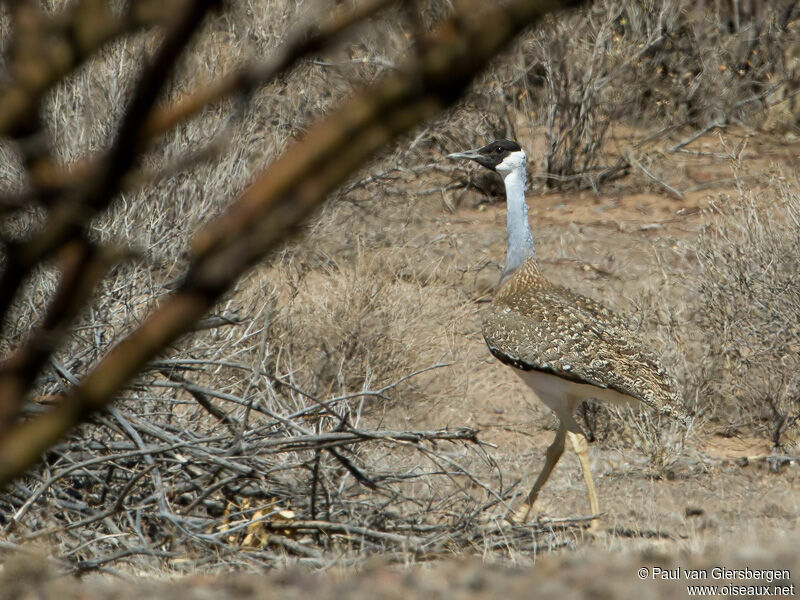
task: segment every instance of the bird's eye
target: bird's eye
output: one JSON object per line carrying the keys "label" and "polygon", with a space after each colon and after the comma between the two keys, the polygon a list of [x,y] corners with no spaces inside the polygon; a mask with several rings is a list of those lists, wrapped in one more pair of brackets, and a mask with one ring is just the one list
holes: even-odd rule
{"label": "bird's eye", "polygon": [[498,154],[502,153],[503,150],[502,147],[497,146],[495,150]]}

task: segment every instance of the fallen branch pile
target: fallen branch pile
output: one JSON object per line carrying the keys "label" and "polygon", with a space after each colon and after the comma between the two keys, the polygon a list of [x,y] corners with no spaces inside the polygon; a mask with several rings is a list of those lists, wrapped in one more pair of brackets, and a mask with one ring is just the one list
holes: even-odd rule
{"label": "fallen branch pile", "polygon": [[[156,363],[153,376],[130,397],[80,430],[80,434],[49,450],[42,470],[26,482],[16,481],[0,501],[0,514],[7,515],[0,534],[13,545],[39,540],[54,544],[63,570],[77,573],[97,569],[109,570],[114,563],[128,562],[140,568],[195,569],[199,567],[272,566],[291,560],[319,567],[355,561],[377,552],[402,561],[431,559],[453,552],[496,553],[535,552],[568,544],[571,538],[562,532],[582,527],[582,519],[542,522],[536,527],[511,526],[503,521],[516,497],[517,483],[505,484],[500,470],[484,451],[476,431],[466,428],[415,431],[364,430],[351,425],[349,403],[361,394],[319,402],[311,400],[300,410],[281,412],[273,408],[285,403],[280,395],[251,402],[193,384],[176,370],[174,359],[169,367]],[[185,418],[176,423],[168,400],[151,391],[177,379],[183,381],[175,391],[205,397],[208,404],[187,405]],[[213,403],[222,399],[236,408],[225,412]],[[390,387],[362,393],[380,397]],[[186,429],[186,417],[197,429]]]}

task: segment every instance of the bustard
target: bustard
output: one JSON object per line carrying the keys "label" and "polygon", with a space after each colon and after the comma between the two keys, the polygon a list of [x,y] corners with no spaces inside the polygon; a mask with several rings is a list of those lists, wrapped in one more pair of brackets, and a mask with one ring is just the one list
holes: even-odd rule
{"label": "bustard", "polygon": [[451,154],[447,158],[472,160],[502,176],[507,198],[507,250],[505,267],[493,301],[484,318],[483,335],[491,353],[502,362],[511,366],[541,401],[556,413],[560,422],[555,438],[547,450],[545,463],[524,503],[514,517],[526,522],[539,493],[562,454],[567,436],[579,458],[587,488],[592,516],[600,515],[588,457],[588,441],[572,413],[582,401],[592,398],[611,403],[642,403],[686,422],[686,416],[678,400],[677,386],[655,357],[643,347],[621,317],[602,304],[549,281],[540,272],[528,219],[525,199],[526,155],[515,141],[499,140],[475,150]]}

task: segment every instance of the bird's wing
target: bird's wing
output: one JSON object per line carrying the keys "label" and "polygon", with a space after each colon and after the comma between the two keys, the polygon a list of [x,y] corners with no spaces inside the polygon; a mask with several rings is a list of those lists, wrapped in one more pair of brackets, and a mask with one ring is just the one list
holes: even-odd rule
{"label": "bird's wing", "polygon": [[656,409],[683,418],[678,404],[675,384],[654,356],[645,350],[631,333],[620,316],[596,301],[555,286],[551,286],[508,303],[500,302],[492,305],[484,320],[483,335],[492,354],[505,363],[523,370],[539,370],[573,381],[613,390],[638,399]]}

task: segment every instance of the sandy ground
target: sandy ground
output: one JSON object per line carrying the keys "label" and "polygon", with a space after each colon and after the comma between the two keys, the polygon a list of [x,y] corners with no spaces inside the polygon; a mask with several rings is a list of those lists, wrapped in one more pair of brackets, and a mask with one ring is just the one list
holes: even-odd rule
{"label": "sandy ground", "polygon": [[588,598],[599,599],[634,598],[739,597],[776,598],[797,596],[800,566],[795,547],[788,545],[766,551],[744,543],[734,552],[715,552],[700,556],[675,557],[655,550],[625,555],[587,550],[540,558],[534,567],[515,567],[486,564],[476,560],[453,561],[406,570],[372,561],[359,572],[328,572],[324,575],[296,569],[265,575],[251,574],[234,574],[219,576],[198,575],[171,582],[139,579],[129,583],[93,576],[80,581],[72,579],[48,579],[45,571],[30,563],[9,565],[0,582],[0,599],[81,600],[155,598],[178,600],[284,598],[289,600],[309,598],[354,599],[463,599]]}

